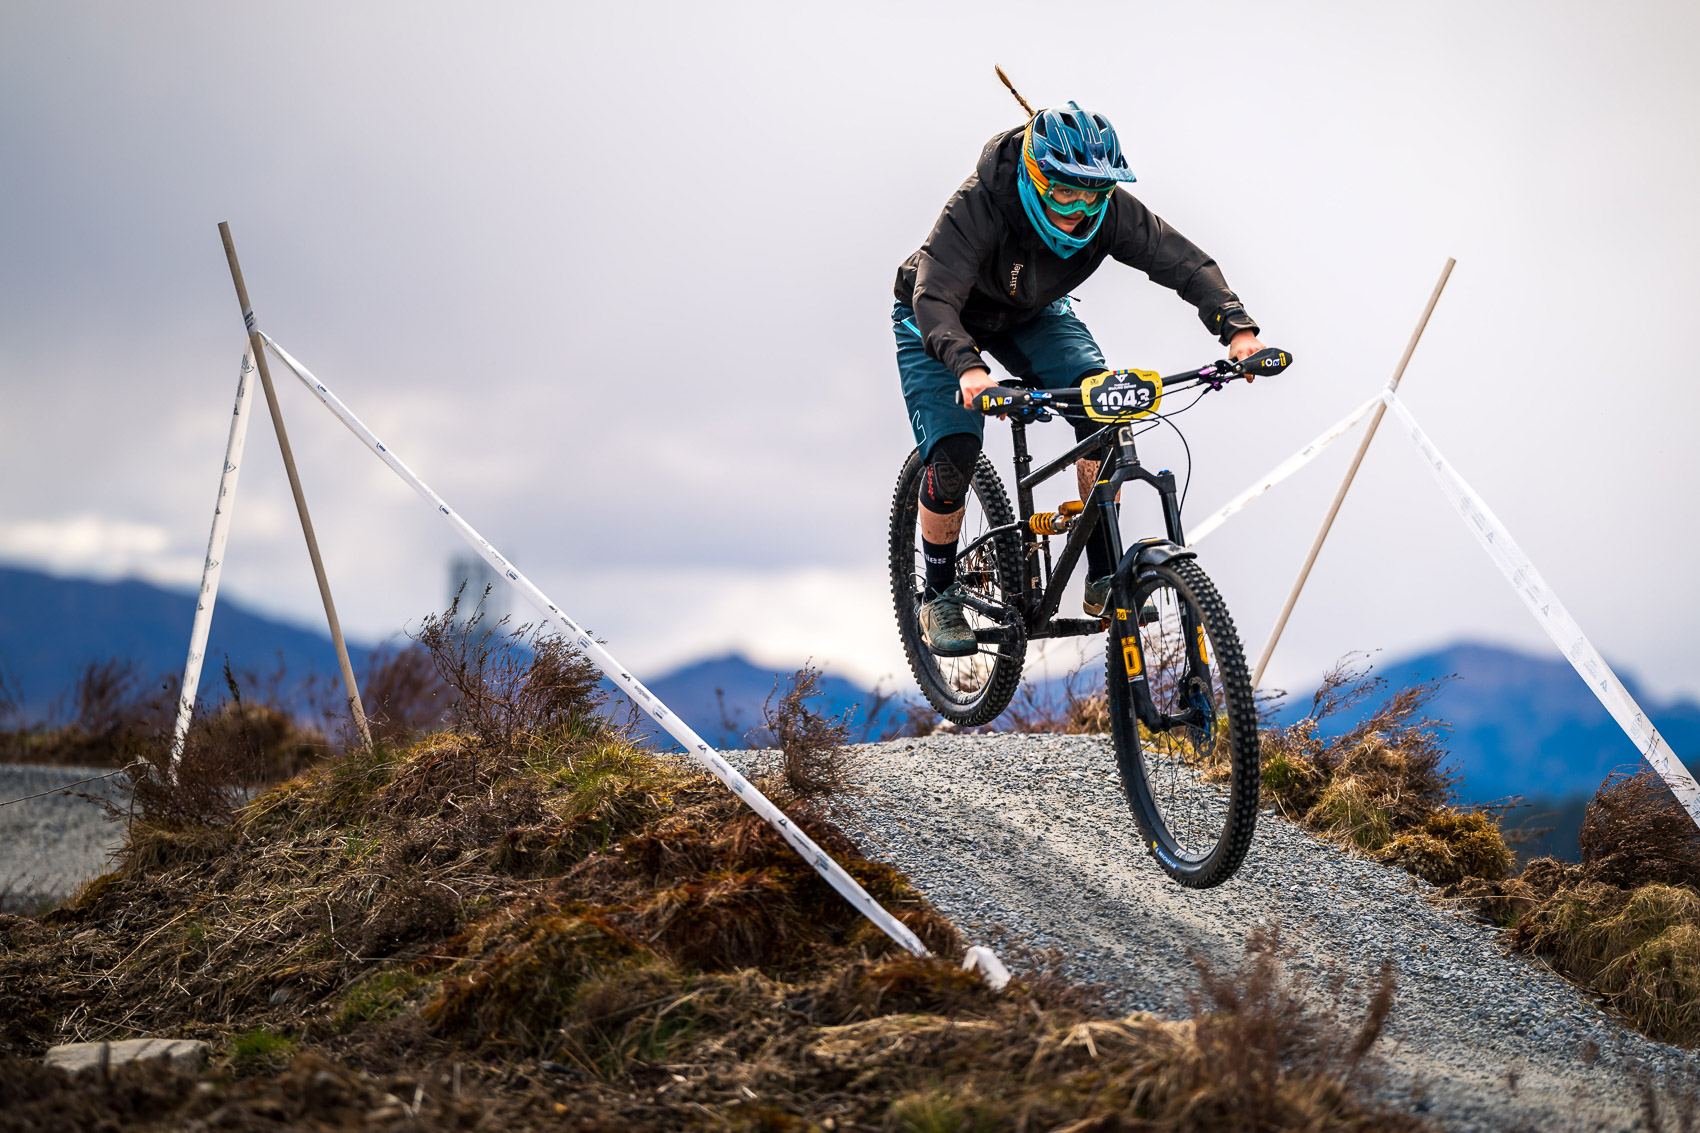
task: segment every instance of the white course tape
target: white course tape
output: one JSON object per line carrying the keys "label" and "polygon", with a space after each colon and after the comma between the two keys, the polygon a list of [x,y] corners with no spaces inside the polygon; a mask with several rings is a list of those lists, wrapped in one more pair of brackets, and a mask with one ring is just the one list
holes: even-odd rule
{"label": "white course tape", "polygon": [[837,892],[892,939],[918,957],[930,954],[916,935],[869,895],[842,867],[790,821],[784,813],[623,668],[618,661],[487,542],[369,430],[336,396],[271,338],[261,334],[268,346],[362,443],[372,450],[405,482],[436,509],[455,531],[507,580],[549,621],[562,630],[605,675],[615,682],[631,699],[682,744],[692,758],[729,788],[788,842]]}
{"label": "white course tape", "polygon": [[1300,450],[1276,466],[1216,512],[1202,521],[1187,534],[1187,546],[1194,546],[1255,499],[1302,468],[1353,427],[1381,401],[1379,395],[1368,400],[1310,442]]}
{"label": "white course tape", "polygon": [[231,515],[245,443],[255,366],[251,349],[243,353],[233,415],[229,433],[186,663],[183,676],[172,745],[170,769],[173,778],[182,754],[194,706],[228,539]]}
{"label": "white course tape", "polygon": [[1400,419],[1409,438],[1422,455],[1450,501],[1550,637],[1690,815],[1700,824],[1700,789],[1643,712],[1498,518],[1441,454],[1397,396],[1388,391],[1381,396]]}

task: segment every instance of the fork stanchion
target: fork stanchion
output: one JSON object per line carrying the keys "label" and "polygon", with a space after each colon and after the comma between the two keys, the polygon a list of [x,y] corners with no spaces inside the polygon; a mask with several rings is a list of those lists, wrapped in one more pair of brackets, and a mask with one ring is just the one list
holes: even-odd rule
{"label": "fork stanchion", "polygon": [[[1251,683],[1254,691],[1260,684],[1264,673],[1325,541],[1386,411],[1386,404],[1382,403],[1376,408],[1352,462],[1335,496],[1293,585],[1255,668]],[[1386,390],[1391,393],[1397,389],[1456,262],[1454,258],[1449,257]]]}

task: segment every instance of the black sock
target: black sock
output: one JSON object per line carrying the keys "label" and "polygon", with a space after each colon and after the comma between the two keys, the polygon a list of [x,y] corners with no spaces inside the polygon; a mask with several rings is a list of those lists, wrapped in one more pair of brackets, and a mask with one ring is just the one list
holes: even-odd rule
{"label": "black sock", "polygon": [[926,592],[923,600],[931,600],[955,581],[956,569],[957,542],[954,538],[948,543],[935,543],[922,538],[922,544],[925,560]]}
{"label": "black sock", "polygon": [[1095,581],[1113,573],[1115,566],[1112,556],[1107,529],[1100,520],[1100,524],[1089,538],[1085,548],[1087,564],[1087,581]]}

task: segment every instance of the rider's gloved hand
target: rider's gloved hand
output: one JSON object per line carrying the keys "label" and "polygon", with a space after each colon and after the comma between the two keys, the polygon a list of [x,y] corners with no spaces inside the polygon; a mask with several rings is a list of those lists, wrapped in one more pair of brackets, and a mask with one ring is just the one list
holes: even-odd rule
{"label": "rider's gloved hand", "polygon": [[965,407],[970,407],[974,399],[983,391],[997,384],[992,378],[988,370],[984,368],[974,368],[965,372],[959,379],[961,404]]}
{"label": "rider's gloved hand", "polygon": [[1229,349],[1229,360],[1237,362],[1252,355],[1265,348],[1254,331],[1249,330],[1241,330],[1232,338]]}

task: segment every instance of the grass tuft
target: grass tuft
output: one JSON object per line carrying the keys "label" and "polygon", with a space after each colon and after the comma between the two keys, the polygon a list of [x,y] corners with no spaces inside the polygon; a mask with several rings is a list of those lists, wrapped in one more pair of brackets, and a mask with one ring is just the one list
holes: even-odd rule
{"label": "grass tuft", "polygon": [[247,1073],[279,1069],[292,1059],[299,1047],[298,1041],[293,1037],[263,1029],[256,1029],[236,1035],[229,1043],[228,1053],[231,1064],[238,1072]]}

